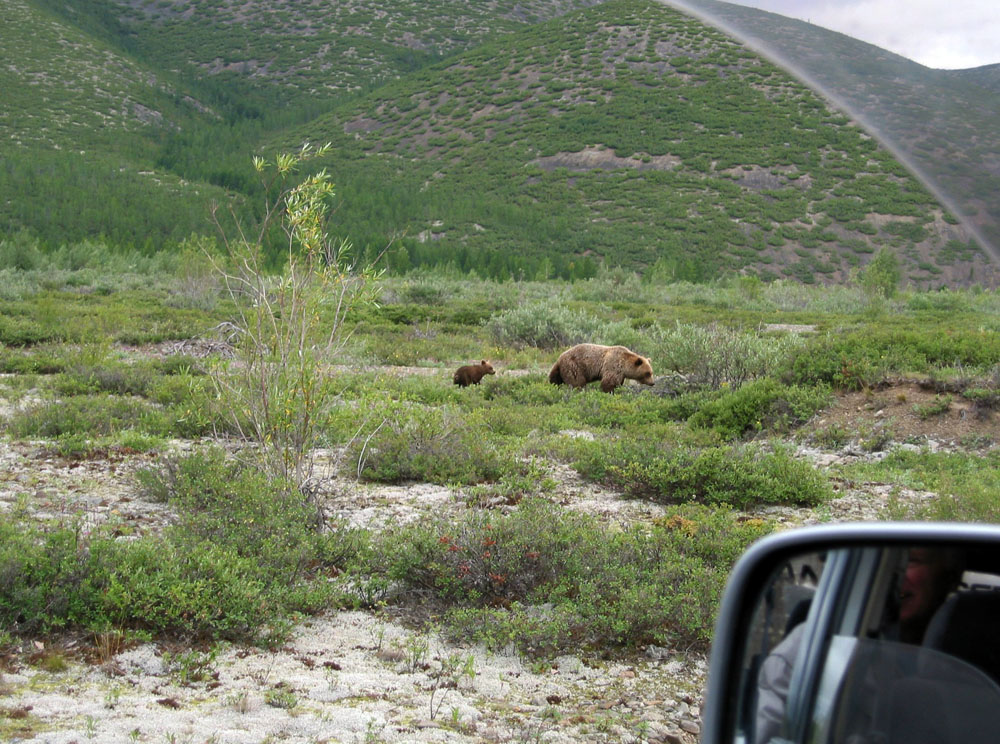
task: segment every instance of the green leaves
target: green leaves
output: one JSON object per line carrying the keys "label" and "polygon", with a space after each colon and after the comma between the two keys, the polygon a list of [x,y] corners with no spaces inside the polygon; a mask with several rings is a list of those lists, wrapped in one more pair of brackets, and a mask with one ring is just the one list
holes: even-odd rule
{"label": "green leaves", "polygon": [[[280,153],[272,163],[258,157],[253,164],[267,184],[267,216],[254,238],[242,229],[226,239],[227,260],[214,262],[236,311],[232,324],[237,336],[235,364],[219,363],[212,369],[212,380],[236,431],[259,445],[257,455],[273,477],[303,483],[311,472],[311,451],[316,444],[318,419],[326,413],[333,394],[324,381],[322,365],[331,363],[343,342],[344,322],[355,305],[374,303],[375,292],[371,286],[378,275],[372,266],[358,267],[351,263],[349,241],[330,237],[328,219],[334,185],[325,169],[292,183],[290,176],[307,162],[327,154],[330,144],[315,148],[306,144],[296,153]],[[283,270],[276,276],[267,268],[267,234],[278,227],[288,236]]]}

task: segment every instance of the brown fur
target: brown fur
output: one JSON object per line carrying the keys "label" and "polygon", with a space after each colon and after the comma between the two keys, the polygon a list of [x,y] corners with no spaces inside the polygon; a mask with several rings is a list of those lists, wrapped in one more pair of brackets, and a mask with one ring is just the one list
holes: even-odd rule
{"label": "brown fur", "polygon": [[479,384],[482,378],[486,375],[491,375],[496,373],[489,361],[483,360],[478,364],[461,366],[454,374],[453,379],[454,384],[464,387],[473,384]]}
{"label": "brown fur", "polygon": [[632,379],[644,385],[653,385],[653,374],[649,360],[636,354],[623,346],[606,346],[594,344],[579,344],[563,352],[549,372],[549,381],[555,384],[564,383],[576,388],[581,388],[592,381],[601,380],[601,389],[605,392],[610,392],[622,384],[625,379]]}

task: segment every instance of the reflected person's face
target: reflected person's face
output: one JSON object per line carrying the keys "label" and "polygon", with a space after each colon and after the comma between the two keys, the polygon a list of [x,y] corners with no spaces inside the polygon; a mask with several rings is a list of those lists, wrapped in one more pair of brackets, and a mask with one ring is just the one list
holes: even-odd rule
{"label": "reflected person's face", "polygon": [[945,583],[945,569],[939,556],[926,549],[915,548],[910,551],[907,567],[902,582],[900,597],[900,621],[904,624],[929,618],[943,600],[947,590]]}

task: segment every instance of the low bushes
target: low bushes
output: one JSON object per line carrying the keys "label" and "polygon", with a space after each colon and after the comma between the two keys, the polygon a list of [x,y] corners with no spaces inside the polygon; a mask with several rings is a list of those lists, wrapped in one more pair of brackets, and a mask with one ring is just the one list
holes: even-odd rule
{"label": "low bushes", "polygon": [[790,357],[784,377],[790,383],[804,385],[826,384],[838,389],[853,390],[875,387],[883,381],[891,369],[905,366],[905,362],[899,359],[887,358],[885,349],[873,344],[869,338],[848,334],[836,338],[828,337],[812,340]]}
{"label": "low bushes", "polygon": [[628,345],[635,346],[638,336],[628,323],[606,321],[582,311],[575,311],[567,306],[564,299],[556,297],[519,306],[494,316],[487,322],[487,330],[493,342],[499,346],[508,346],[516,348],[535,347],[546,349],[556,349],[584,342]]}
{"label": "low bushes", "polygon": [[671,371],[683,374],[690,384],[715,389],[724,387],[736,388],[750,381],[776,374],[784,365],[789,355],[804,343],[800,338],[792,335],[770,335],[730,328],[718,324],[700,325],[677,322],[673,327],[651,331],[653,345],[649,353],[654,360],[654,368],[658,374]]}
{"label": "low bushes", "polygon": [[370,567],[398,584],[404,596],[423,597],[445,610],[446,630],[455,636],[500,647],[513,644],[524,652],[546,655],[592,646],[637,646],[648,643],[707,646],[715,610],[729,567],[749,543],[771,530],[762,520],[738,521],[734,512],[694,506],[673,509],[652,528],[614,529],[589,516],[567,511],[541,500],[525,500],[517,511],[504,515],[476,512],[454,521],[427,520],[383,534],[375,540]]}
{"label": "low bushes", "polygon": [[9,433],[18,438],[35,437],[56,438],[63,435],[109,436],[128,429],[137,429],[150,434],[162,435],[170,431],[170,423],[164,412],[144,400],[139,398],[98,395],[74,396],[65,400],[40,403],[13,415],[8,423]]}
{"label": "low bushes", "polygon": [[10,415],[6,423],[7,432],[18,438],[48,438],[73,437],[80,439],[114,438],[130,431],[157,437],[181,436],[194,438],[207,435],[231,433],[233,428],[230,420],[220,410],[203,385],[166,384],[157,386],[155,394],[164,396],[171,404],[165,407],[142,398],[101,394],[78,395],[61,400],[44,401],[24,408]]}
{"label": "low bushes", "polygon": [[430,601],[443,615],[445,631],[454,636],[499,645],[515,643],[526,653],[551,654],[585,646],[611,645],[634,647],[649,642],[705,646],[710,638],[714,612],[728,569],[747,544],[771,529],[761,520],[740,520],[733,511],[692,505],[672,509],[656,524],[621,530],[539,499],[526,498],[509,514],[472,510],[455,519],[427,518],[377,535],[323,523],[322,513],[301,492],[227,458],[218,450],[207,450],[141,473],[140,485],[145,497],[169,502],[178,512],[178,522],[157,537],[122,542],[100,532],[87,536],[74,526],[40,527],[9,513],[0,517],[0,625],[15,633],[36,634],[72,628],[100,631],[108,628],[269,643],[282,642],[296,613],[372,602],[391,589],[394,601],[412,605]]}
{"label": "low bushes", "polygon": [[820,503],[831,495],[827,480],[808,463],[796,459],[783,447],[770,448],[757,443],[702,448],[682,447],[670,448],[655,442],[612,441],[591,443],[583,449],[573,466],[585,477],[620,488],[629,496],[646,498],[663,503],[674,504],[693,502],[745,508],[772,503],[811,505]]}
{"label": "low bushes", "polygon": [[883,382],[891,373],[926,372],[943,367],[960,366],[984,372],[1000,362],[1000,343],[995,332],[980,329],[976,332],[953,333],[947,328],[933,323],[926,328],[916,329],[868,328],[814,338],[792,354],[782,377],[788,382],[804,385],[827,384],[839,389],[852,390],[874,387]]}
{"label": "low bushes", "polygon": [[500,450],[472,425],[450,412],[429,409],[381,422],[370,434],[356,437],[349,446],[347,460],[361,477],[373,481],[393,483],[411,480],[443,484],[469,484],[498,480],[505,472],[507,459]]}
{"label": "low bushes", "polygon": [[120,542],[106,536],[83,537],[76,528],[64,527],[49,529],[5,519],[0,520],[0,625],[18,634],[43,634],[62,629],[104,630],[108,627],[192,636],[260,641],[281,641],[288,629],[291,610],[308,606],[302,586],[291,586],[265,580],[258,568],[258,558],[241,556],[233,546],[204,544],[190,551],[167,538],[150,538],[133,542]]}
{"label": "low bushes", "polygon": [[0,515],[0,626],[19,633],[43,633],[62,628],[101,630],[110,627],[269,643],[283,641],[295,612],[320,610],[347,599],[325,580],[326,574],[348,564],[364,548],[366,533],[324,524],[320,511],[288,483],[269,480],[258,470],[225,460],[220,450],[167,461],[162,468],[143,472],[139,481],[146,496],[167,501],[178,510],[178,522],[159,536],[123,543],[101,532],[86,536],[75,525],[39,526],[9,514]]}
{"label": "low bushes", "polygon": [[787,386],[769,378],[754,381],[713,400],[704,402],[687,420],[692,426],[715,429],[725,439],[734,439],[761,432],[785,433],[802,424],[830,402],[830,391],[824,387]]}

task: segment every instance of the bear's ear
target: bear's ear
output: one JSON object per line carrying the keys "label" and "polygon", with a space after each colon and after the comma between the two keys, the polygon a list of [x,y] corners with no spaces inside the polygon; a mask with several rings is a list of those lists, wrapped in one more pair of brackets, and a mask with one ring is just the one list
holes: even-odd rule
{"label": "bear's ear", "polygon": [[634,361],[634,366],[637,367],[641,367],[644,361],[642,357],[637,355]]}
{"label": "bear's ear", "polygon": [[481,360],[481,365],[486,365],[488,364],[486,360]]}

